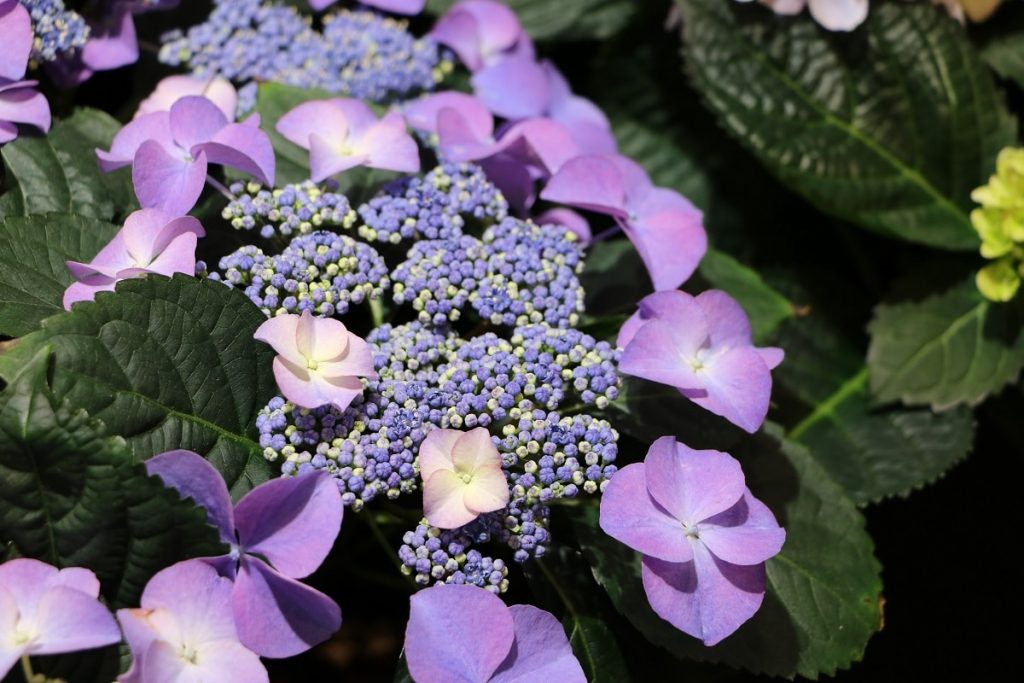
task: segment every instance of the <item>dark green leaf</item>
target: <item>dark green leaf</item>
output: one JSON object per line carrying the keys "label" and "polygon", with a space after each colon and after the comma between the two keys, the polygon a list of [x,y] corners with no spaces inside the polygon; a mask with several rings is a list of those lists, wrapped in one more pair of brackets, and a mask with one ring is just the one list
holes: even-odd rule
{"label": "dark green leaf", "polygon": [[203,281],[180,275],[172,279],[154,275],[119,283],[116,293],[100,293],[95,301],[77,304],[73,311],[44,320],[42,329],[21,339],[12,350],[0,355],[0,377],[9,381],[42,346],[52,346],[56,362],[51,386],[56,396],[102,420],[111,433],[126,437],[138,461],[171,449],[188,449],[204,455],[218,468],[236,497],[270,477],[270,468],[254,435],[256,414],[277,391],[270,367],[274,354],[270,347],[253,339],[254,330],[265,320],[261,312],[240,292],[213,281]]}
{"label": "dark green leaf", "polygon": [[7,183],[8,193],[0,204],[0,215],[27,215],[49,213],[77,214],[107,220],[125,215],[137,207],[132,188],[130,171],[124,169],[105,175],[98,169],[95,148],[107,149],[121,125],[105,113],[90,109],[79,109],[68,119],[57,122],[46,137],[25,136],[3,147],[0,151],[10,176]]}
{"label": "dark green leaf", "polygon": [[0,217],[0,334],[17,337],[36,329],[42,319],[63,310],[62,303],[63,292],[73,280],[65,265],[66,260],[89,262],[116,233],[119,227],[107,222],[86,217],[61,214],[49,214],[38,216],[20,217],[14,216]]}
{"label": "dark green leaf", "polygon": [[[545,40],[557,38],[561,40],[604,39],[616,33],[632,19],[637,9],[636,4],[630,0],[561,0],[554,2],[547,0],[504,0],[517,15],[524,28],[534,40]],[[428,0],[428,10],[436,14],[442,13],[454,4],[454,0]]]}
{"label": "dark green leaf", "polygon": [[725,291],[739,302],[750,318],[755,342],[763,342],[776,330],[781,323],[794,315],[794,307],[786,298],[767,284],[757,272],[741,263],[726,253],[710,248],[699,266],[699,273],[711,286]]}
{"label": "dark green leaf", "polygon": [[650,610],[640,581],[639,555],[603,534],[598,527],[596,510],[586,510],[578,519],[577,531],[596,578],[605,588],[615,605],[647,639],[679,657],[724,663],[758,673],[787,677],[828,675],[860,659],[869,638],[881,627],[879,565],[873,555],[873,544],[865,530],[863,517],[841,489],[800,445],[780,440],[780,429],[771,425],[735,453],[743,462],[749,488],[773,510],[788,533],[782,552],[767,563],[768,592],[760,612],[722,643],[709,648],[674,628]]}
{"label": "dark green leaf", "polygon": [[998,150],[1015,142],[1015,126],[990,75],[958,24],[928,3],[878,3],[860,31],[842,37],[821,29],[808,14],[781,21],[764,7],[712,0],[678,0],[684,15],[685,53],[692,78],[723,125],[783,181],[820,208],[855,223],[901,238],[947,249],[974,249],[979,241],[969,221],[970,192],[988,177]]}
{"label": "dark green leaf", "polygon": [[46,383],[50,349],[44,344],[9,378],[8,386],[0,397],[0,530],[0,544],[6,554],[36,558],[59,567],[80,566],[94,570],[101,582],[103,594],[114,607],[135,606],[148,579],[162,568],[188,557],[220,553],[215,529],[207,524],[205,512],[146,474],[144,466],[135,462],[125,440],[105,434],[104,424],[56,399]]}
{"label": "dark green leaf", "polygon": [[909,405],[930,405],[936,410],[944,410],[960,404],[974,405],[1016,378],[1024,364],[1024,319],[1020,301],[1003,304],[989,302],[979,294],[972,278],[955,287],[920,300],[879,305],[869,326],[871,341],[868,353],[871,392],[879,402],[901,401]]}
{"label": "dark green leaf", "polygon": [[1018,3],[1007,3],[993,20],[988,21],[975,28],[980,35],[980,54],[989,66],[1003,78],[1011,80],[1020,88],[1024,88],[1024,8]]}
{"label": "dark green leaf", "polygon": [[585,292],[587,313],[592,316],[606,316],[614,314],[630,315],[635,312],[638,301],[652,292],[653,288],[645,267],[632,243],[626,239],[613,239],[599,242],[589,247],[580,280]]}

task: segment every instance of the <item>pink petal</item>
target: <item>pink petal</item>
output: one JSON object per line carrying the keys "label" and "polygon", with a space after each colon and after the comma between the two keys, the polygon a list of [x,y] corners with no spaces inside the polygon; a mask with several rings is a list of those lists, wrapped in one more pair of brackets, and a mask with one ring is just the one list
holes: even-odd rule
{"label": "pink petal", "polygon": [[771,375],[759,352],[751,347],[730,349],[719,356],[701,372],[704,380],[703,387],[707,393],[703,395],[690,395],[684,392],[692,400],[706,409],[725,418],[748,432],[753,433],[759,429],[767,414],[771,396]]}
{"label": "pink petal", "polygon": [[783,349],[774,347],[762,347],[755,349],[759,354],[769,370],[771,370],[778,366],[785,359],[785,353]]}
{"label": "pink petal", "polygon": [[172,105],[184,96],[195,95],[206,97],[218,107],[228,121],[234,121],[237,104],[237,94],[230,82],[221,77],[201,78],[190,75],[172,75],[161,80],[152,94],[140,103],[135,118],[152,112],[169,111]]}
{"label": "pink petal", "polygon": [[211,141],[217,133],[228,124],[228,120],[216,105],[205,97],[199,96],[186,96],[175,102],[172,106],[169,113],[169,119],[172,136],[176,144],[185,150],[191,150],[194,146]]}
{"label": "pink petal", "polygon": [[692,365],[703,342],[706,338],[706,327],[702,315],[698,314],[689,316],[689,325],[681,325],[673,320],[655,319],[640,326],[623,351],[619,366],[622,373],[679,388],[703,388],[706,373],[701,373]]}
{"label": "pink petal", "polygon": [[132,173],[134,187],[141,205],[146,208],[159,208],[174,214],[183,215],[189,212],[195,205],[202,193],[206,180],[207,163],[205,155],[201,154],[191,162],[170,156],[158,142],[150,140],[142,143],[135,156]]}
{"label": "pink petal", "polygon": [[453,429],[434,429],[427,434],[420,446],[418,454],[418,461],[421,477],[424,481],[428,480],[433,474],[439,471],[454,471],[453,452],[456,444],[462,436],[463,432]]}
{"label": "pink petal", "polygon": [[477,515],[502,509],[508,505],[510,498],[509,484],[501,467],[492,467],[476,470],[469,485],[465,489],[463,497],[466,508]]}
{"label": "pink petal", "polygon": [[121,642],[121,633],[112,615],[95,597],[69,587],[53,586],[44,592],[35,611],[35,626],[40,634],[30,647],[33,654],[46,655],[90,649]]}
{"label": "pink petal", "polygon": [[484,57],[512,48],[523,34],[522,28],[514,11],[504,4],[495,0],[464,0],[453,8],[452,13],[459,11],[466,12],[474,18],[479,32],[480,46]]}
{"label": "pink petal", "polygon": [[144,657],[141,681],[145,683],[205,683],[209,681],[243,681],[257,683],[269,681],[269,677],[258,656],[237,642],[223,641],[203,645],[197,651],[197,662],[192,664],[183,659],[179,650],[166,641],[154,641],[149,647]]}
{"label": "pink petal", "polygon": [[[638,303],[638,311],[624,323],[618,334],[616,345],[623,348],[628,345],[640,328],[647,322],[651,320],[676,315],[680,315],[680,324],[689,325],[685,318],[689,315],[694,315],[694,297],[688,293],[677,290],[668,290],[653,293],[647,296]],[[674,312],[679,308],[679,314]]]}
{"label": "pink petal", "polygon": [[645,459],[645,479],[651,498],[676,519],[691,527],[700,522],[732,507],[740,500],[745,491],[744,475],[738,461],[729,454],[713,450],[693,450],[669,436],[658,438],[651,446]]}
{"label": "pink petal", "polygon": [[833,31],[851,31],[859,26],[867,17],[869,6],[869,0],[809,0],[810,11],[815,20],[824,27]]}
{"label": "pink petal", "polygon": [[150,140],[155,141],[167,149],[174,149],[175,145],[171,133],[169,112],[156,112],[138,117],[126,125],[115,135],[109,152],[97,150],[100,167],[105,173],[130,164],[143,143]]}
{"label": "pink petal", "polygon": [[279,574],[259,559],[247,556],[241,564],[232,595],[233,611],[241,643],[260,656],[272,658],[284,658],[297,655],[330,638],[342,625],[341,611],[337,604],[326,595],[299,582]]}
{"label": "pink petal", "polygon": [[442,110],[449,109],[456,113],[468,128],[467,132],[477,139],[486,139],[493,136],[493,116],[481,102],[471,95],[455,91],[445,91],[432,94],[404,103],[402,109],[406,119],[412,128],[429,133],[437,133],[439,126],[438,117]]}
{"label": "pink petal", "polygon": [[349,125],[345,112],[334,104],[334,100],[316,100],[303,103],[290,110],[279,119],[275,127],[278,133],[291,142],[305,149],[310,149],[310,136],[329,131],[330,139],[344,141],[349,136]]}
{"label": "pink petal", "polygon": [[[673,206],[641,206],[636,209],[637,218],[629,220],[623,224],[627,237],[632,241],[646,266],[656,290],[675,290],[692,275],[707,249],[707,236],[703,226],[702,214],[675,192],[670,194],[682,201]],[[649,198],[655,195],[650,193]]]}
{"label": "pink petal", "polygon": [[197,238],[194,233],[186,233],[175,238],[159,256],[150,263],[146,270],[153,273],[169,276],[176,273],[181,273],[191,276],[195,275]]}
{"label": "pink petal", "polygon": [[417,173],[420,168],[419,149],[417,143],[407,131],[405,121],[399,114],[392,112],[370,128],[359,140],[356,146],[357,153],[368,157],[365,163],[368,167],[407,173]]}
{"label": "pink petal", "polygon": [[694,549],[694,561],[685,563],[669,563],[653,558],[644,558],[642,565],[642,582],[652,609],[661,617],[680,630],[702,640],[706,646],[713,646],[732,633],[758,611],[764,597],[766,580],[764,564],[749,566],[732,565],[715,559],[699,542]]}
{"label": "pink petal", "polygon": [[476,71],[483,67],[484,62],[478,25],[472,15],[459,9],[457,5],[439,19],[429,34],[435,41],[452,49],[463,63],[471,72]]}
{"label": "pink petal", "polygon": [[89,569],[77,567],[70,567],[61,570],[47,581],[47,586],[61,586],[81,592],[95,598],[99,596],[101,586],[99,581],[95,574]]}
{"label": "pink petal", "polygon": [[700,523],[699,528],[700,539],[712,554],[726,562],[739,565],[750,565],[762,563],[777,554],[781,549],[786,537],[785,531],[780,527],[770,509],[746,490],[742,498],[731,508]]}
{"label": "pink petal", "polygon": [[292,578],[302,578],[311,574],[321,565],[333,546],[342,524],[343,508],[340,492],[334,479],[323,472],[294,477],[284,477],[271,480],[253,489],[240,500],[235,509],[235,520],[239,541],[245,552],[263,555],[279,573]]}
{"label": "pink petal", "polygon": [[65,310],[70,310],[73,304],[83,301],[93,301],[97,293],[104,291],[114,291],[116,284],[115,279],[108,282],[92,284],[80,282],[73,283],[66,289],[62,299],[62,304]]}
{"label": "pink petal", "polygon": [[430,525],[444,529],[454,529],[465,525],[477,518],[479,514],[468,508],[465,499],[466,484],[456,472],[448,470],[435,471],[423,484],[423,501],[424,515]]}
{"label": "pink petal", "polygon": [[[493,131],[487,131],[482,128],[478,129],[468,120],[464,117],[463,113],[451,108],[440,109],[437,120],[438,145],[443,158],[454,161],[467,161],[481,159],[492,155],[496,147],[492,137]],[[492,117],[488,111],[487,116]]]}
{"label": "pink petal", "polygon": [[575,656],[562,626],[552,614],[531,605],[513,605],[508,608],[513,619],[515,634],[515,645],[494,676],[489,679],[489,683],[529,683],[539,681],[548,681],[562,683],[586,683],[587,679],[578,660]]}
{"label": "pink petal", "polygon": [[312,373],[306,369],[305,361],[301,364],[294,364],[281,356],[277,356],[273,363],[274,376],[283,396],[297,406],[312,409],[323,405],[332,404],[342,411],[346,410],[353,400],[363,392],[362,382],[356,377],[347,376],[341,377],[322,377],[317,373]]}
{"label": "pink petal", "polygon": [[292,314],[286,314],[273,317],[261,324],[253,334],[253,338],[268,344],[279,354],[294,364],[305,365],[306,358],[299,349],[297,339],[300,316]]}
{"label": "pink petal", "polygon": [[18,606],[13,596],[4,586],[0,584],[0,681],[4,677],[25,652],[25,645],[15,645],[14,641],[15,631],[19,617]]}
{"label": "pink petal", "polygon": [[548,106],[547,78],[542,67],[530,57],[520,56],[506,56],[478,71],[472,76],[471,81],[476,97],[496,115],[513,120],[541,116]]}
{"label": "pink petal", "polygon": [[343,154],[326,139],[317,133],[312,133],[309,139],[311,179],[315,182],[321,182],[338,173],[366,163],[369,158],[364,154]]}
{"label": "pink petal", "polygon": [[143,683],[142,674],[145,663],[145,658],[151,644],[159,636],[148,618],[153,614],[151,610],[138,608],[136,609],[121,609],[116,612],[117,619],[121,626],[125,640],[132,654],[132,662],[130,667],[125,673],[118,677],[118,683]]}
{"label": "pink petal", "polygon": [[543,175],[550,176],[556,173],[566,162],[579,156],[581,151],[569,131],[561,124],[547,118],[534,118],[516,123],[504,131],[495,150],[506,150],[521,157],[529,163],[539,166],[543,171]]}
{"label": "pink petal", "polygon": [[232,608],[232,582],[218,574],[217,570],[202,560],[188,560],[176,564],[161,571],[151,578],[144,590],[140,602],[142,608],[153,610],[164,610],[173,615],[183,638],[198,643],[224,639],[237,640],[237,634]]}
{"label": "pink petal", "polygon": [[415,15],[420,13],[425,6],[427,0],[360,0],[362,4],[378,8],[385,11],[397,14],[410,15]]}
{"label": "pink petal", "polygon": [[58,574],[57,568],[41,561],[30,558],[17,558],[0,564],[0,585],[12,591],[11,595],[16,599],[19,611],[31,611],[51,582]]}
{"label": "pink petal", "polygon": [[488,681],[509,654],[515,637],[515,623],[511,613],[497,596],[475,586],[457,585],[437,585],[414,594],[410,600],[410,615],[405,634],[405,654],[411,675],[417,683],[451,683],[455,681]]}
{"label": "pink petal", "polygon": [[0,120],[0,143],[5,143],[16,139],[18,135],[18,129],[15,124]]}
{"label": "pink petal", "polygon": [[209,162],[230,167],[249,174],[265,185],[274,185],[276,162],[272,145],[269,138],[263,131],[244,124],[228,124],[214,135],[211,142],[196,145],[191,152],[194,157],[200,152],[205,152]]}
{"label": "pink petal", "polygon": [[154,456],[145,462],[147,474],[161,478],[165,486],[175,489],[182,498],[190,498],[206,511],[208,523],[217,528],[222,542],[230,544],[235,542],[235,531],[234,518],[231,500],[225,481],[213,465],[200,455],[186,450],[173,450]]}
{"label": "pink petal", "polygon": [[696,301],[708,321],[710,342],[712,347],[725,346],[750,346],[752,342],[752,335],[749,320],[744,310],[731,296],[720,290],[708,290],[701,293],[696,297]]}
{"label": "pink petal", "polygon": [[351,377],[355,376],[372,378],[377,376],[374,363],[372,350],[367,342],[353,333],[345,331],[343,338],[347,343],[344,349],[336,355],[330,356],[331,348],[323,350],[317,348],[316,357],[320,362],[319,371],[327,381],[331,382],[340,377]]}
{"label": "pink petal", "polygon": [[647,489],[644,463],[633,463],[619,470],[611,480],[601,498],[600,511],[600,526],[605,533],[633,549],[646,555],[669,561],[679,562],[692,560],[691,545],[680,522],[651,499]]}
{"label": "pink petal", "polygon": [[619,169],[608,157],[593,155],[585,155],[567,161],[548,182],[540,197],[545,200],[620,217],[628,217],[626,190],[624,179]]}
{"label": "pink petal", "polygon": [[25,74],[33,42],[33,32],[29,13],[18,1],[13,2],[0,2],[0,45],[4,46],[0,54],[0,79],[6,79],[12,81],[20,80]]}
{"label": "pink petal", "polygon": [[471,430],[463,432],[452,449],[452,459],[456,469],[469,472],[487,468],[501,468],[501,458],[491,438],[490,433],[486,428],[478,427]]}

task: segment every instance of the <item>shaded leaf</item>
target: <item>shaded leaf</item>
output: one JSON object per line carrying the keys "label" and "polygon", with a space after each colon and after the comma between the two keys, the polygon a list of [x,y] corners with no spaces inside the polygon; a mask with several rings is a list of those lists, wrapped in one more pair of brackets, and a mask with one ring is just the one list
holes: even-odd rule
{"label": "shaded leaf", "polygon": [[785,297],[768,285],[756,271],[723,252],[710,248],[699,266],[699,274],[713,287],[725,291],[739,302],[749,317],[755,342],[761,343],[768,339],[781,323],[794,316],[794,306]]}
{"label": "shaded leaf", "polygon": [[65,265],[66,260],[88,262],[117,233],[118,226],[92,218],[62,214],[48,214],[24,217],[0,217],[0,335],[19,336],[36,329],[42,319],[62,311],[63,291],[74,281]]}
{"label": "shaded leaf", "polygon": [[168,450],[183,448],[203,454],[222,473],[236,498],[270,477],[270,468],[255,437],[255,416],[277,391],[270,368],[274,353],[269,346],[255,341],[251,335],[266,318],[242,293],[218,283],[177,275],[172,279],[153,275],[119,283],[116,293],[100,293],[94,302],[78,303],[71,312],[46,319],[40,330],[22,338],[12,350],[0,355],[0,378],[10,381],[41,347],[52,346],[55,359],[52,387],[58,400],[66,400],[104,422],[111,433],[126,437],[137,461]]}
{"label": "shaded leaf", "polygon": [[998,149],[1015,142],[1015,126],[991,77],[959,25],[929,3],[881,3],[873,7],[865,26],[851,35],[838,36],[822,29],[806,14],[779,22],[766,8],[716,0],[678,0],[684,15],[685,56],[692,78],[723,125],[784,182],[820,208],[845,219],[892,236],[947,249],[974,249],[979,241],[969,221],[970,191],[987,179]]}
{"label": "shaded leaf", "polygon": [[42,344],[10,380],[0,399],[0,545],[8,556],[34,557],[59,567],[81,566],[93,570],[101,581],[102,593],[114,607],[135,606],[148,579],[162,568],[189,557],[221,553],[215,529],[206,523],[206,512],[147,475],[143,465],[136,463],[123,438],[105,435],[104,424],[56,399],[46,384],[50,348]]}
{"label": "shaded leaf", "polygon": [[1024,88],[1024,10],[1019,3],[1007,3],[999,12],[996,18],[974,28],[980,36],[980,54],[985,61],[1000,77],[1011,80],[1020,88]]}

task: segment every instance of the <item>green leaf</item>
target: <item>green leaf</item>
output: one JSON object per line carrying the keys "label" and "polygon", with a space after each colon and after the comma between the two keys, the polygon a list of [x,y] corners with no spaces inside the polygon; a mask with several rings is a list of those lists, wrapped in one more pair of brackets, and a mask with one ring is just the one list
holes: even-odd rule
{"label": "green leaf", "polygon": [[0,335],[17,337],[36,329],[43,318],[61,312],[63,292],[73,280],[64,263],[68,260],[88,262],[117,232],[118,226],[88,217],[59,214],[48,214],[39,216],[19,217],[0,217]]}
{"label": "green leaf", "polygon": [[46,137],[24,136],[2,147],[0,151],[8,172],[8,192],[0,203],[0,215],[26,215],[52,213],[77,214],[107,220],[126,215],[137,206],[128,169],[122,169],[110,174],[101,173],[97,165],[96,148],[108,149],[112,139],[121,127],[117,121],[103,112],[87,108],[77,110],[70,118],[57,122]]}
{"label": "green leaf", "polygon": [[957,23],[928,3],[878,3],[862,28],[849,36],[838,36],[821,28],[807,14],[781,21],[763,7],[713,0],[678,0],[684,15],[685,54],[692,79],[725,128],[759,158],[771,172],[818,207],[854,223],[895,237],[948,249],[975,249],[979,240],[969,221],[970,192],[988,177],[998,150],[1015,142],[1015,125],[989,73]]}
{"label": "green leaf", "polygon": [[725,291],[738,301],[750,318],[755,342],[762,342],[769,338],[779,325],[794,315],[794,308],[791,302],[767,284],[757,272],[741,263],[726,253],[710,248],[699,266],[699,274],[714,287]]}
{"label": "green leaf", "polygon": [[180,500],[176,492],[163,486],[159,479],[147,477],[144,466],[135,462],[126,443],[120,437],[106,436],[103,423],[57,399],[46,384],[50,348],[44,344],[19,368],[0,397],[0,530],[0,545],[8,556],[32,557],[60,567],[80,566],[93,570],[101,581],[102,593],[114,607],[137,605],[142,589],[153,574],[172,563],[191,557],[221,553],[215,529],[206,523],[206,513],[191,502]]}
{"label": "green leaf", "polygon": [[987,64],[1001,77],[1013,81],[1019,88],[1024,88],[1024,10],[1019,3],[1007,3],[994,19],[975,28],[980,35],[980,54]]}
{"label": "green leaf", "polygon": [[243,294],[220,283],[177,275],[172,279],[151,275],[119,283],[116,293],[100,293],[94,302],[78,303],[71,312],[46,319],[40,330],[22,338],[12,350],[0,355],[0,377],[9,382],[41,347],[52,346],[55,359],[52,387],[57,397],[105,422],[110,432],[127,438],[137,461],[168,450],[187,449],[204,455],[221,472],[236,498],[270,477],[270,468],[254,435],[256,414],[277,392],[270,365],[275,354],[270,347],[253,339],[254,331],[266,318]]}
{"label": "green leaf", "polygon": [[[627,25],[637,11],[636,3],[629,0],[561,0],[554,2],[547,0],[505,0],[518,17],[523,27],[534,40],[582,40],[605,39],[613,35]],[[428,11],[440,15],[454,4],[454,0],[428,0]]]}
{"label": "green leaf", "polygon": [[779,428],[771,425],[734,454],[742,460],[751,491],[771,508],[788,534],[781,553],[767,562],[768,593],[760,611],[729,638],[710,649],[662,620],[650,609],[640,579],[640,555],[607,536],[597,527],[597,510],[585,510],[577,519],[577,531],[596,579],[605,588],[615,605],[646,638],[678,657],[723,663],[757,673],[789,677],[799,675],[813,678],[845,668],[862,657],[867,641],[881,626],[879,565],[873,555],[873,544],[856,507],[802,446],[781,440]]}
{"label": "green leaf", "polygon": [[868,353],[871,392],[880,403],[900,400],[909,405],[930,405],[936,410],[945,410],[961,404],[974,405],[1016,378],[1024,364],[1024,317],[1020,300],[1004,304],[993,303],[983,298],[971,278],[952,288],[921,300],[879,305],[869,326],[871,341]]}

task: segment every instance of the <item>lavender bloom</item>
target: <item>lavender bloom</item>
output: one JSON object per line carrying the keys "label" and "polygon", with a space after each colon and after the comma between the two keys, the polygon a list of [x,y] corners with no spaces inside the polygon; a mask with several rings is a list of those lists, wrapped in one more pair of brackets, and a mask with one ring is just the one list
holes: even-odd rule
{"label": "lavender bloom", "polygon": [[418,592],[410,598],[410,618],[406,629],[405,652],[411,676],[418,683],[446,683],[453,680],[480,681],[495,683],[548,680],[564,683],[585,683],[586,678],[560,623],[549,613],[529,605],[505,606],[497,596],[472,586],[440,585]]}
{"label": "lavender bloom", "polygon": [[[37,61],[47,63],[56,61],[59,57],[72,57],[85,45],[89,35],[89,28],[84,19],[76,12],[66,9],[63,0],[19,0],[30,13],[34,41],[32,47],[32,58]],[[5,49],[10,44],[4,42]]]}
{"label": "lavender bloom", "polygon": [[[427,0],[360,0],[361,4],[373,7],[389,12],[398,14],[413,15],[419,14],[423,9]],[[314,10],[319,12],[330,6],[335,4],[338,0],[309,0],[310,7]]]}
{"label": "lavender bloom", "polygon": [[336,187],[329,184],[321,186],[311,181],[287,185],[279,189],[265,189],[259,184],[251,181],[247,183],[238,182],[231,185],[230,190],[235,197],[223,210],[222,216],[238,230],[252,230],[258,228],[261,237],[269,239],[276,235],[287,237],[294,235],[304,235],[314,230],[329,228],[350,229],[356,223],[357,214],[350,206],[346,197],[333,191]]}
{"label": "lavender bloom", "polygon": [[643,463],[631,464],[622,469],[609,484],[601,502],[600,525],[606,533],[643,554],[642,581],[653,611],[677,628],[712,646],[731,634],[759,609],[765,592],[765,562],[780,551],[786,535],[768,508],[754,497],[746,487],[740,464],[729,454],[711,450],[695,451],[667,436],[654,441]]}
{"label": "lavender bloom", "polygon": [[0,678],[4,678],[18,660],[26,656],[56,654],[96,648],[120,642],[121,637],[116,621],[98,599],[100,584],[93,572],[82,568],[66,568],[61,570],[35,559],[19,558],[0,564]]}
{"label": "lavender bloom", "polygon": [[158,112],[141,116],[129,123],[115,136],[110,151],[97,150],[100,166],[105,173],[131,164],[134,188],[142,206],[160,208],[171,213],[184,214],[194,207],[204,188],[209,163],[220,164],[248,173],[264,184],[274,184],[275,158],[269,138],[258,127],[258,117],[252,117],[241,124],[231,123],[214,103],[205,97],[187,96],[174,103],[169,112]]}
{"label": "lavender bloom", "polygon": [[341,612],[329,597],[295,580],[311,575],[326,558],[340,529],[343,509],[338,487],[326,476],[318,475],[270,480],[249,492],[233,507],[224,481],[216,469],[200,456],[188,451],[170,451],[146,461],[147,471],[205,509],[209,520],[218,530],[222,541],[231,547],[230,555],[204,560],[232,582],[230,601],[240,643],[261,656],[279,658],[294,656],[327,639],[341,626]]}
{"label": "lavender bloom", "polygon": [[215,681],[242,680],[253,683],[264,683],[270,679],[258,656],[240,643],[235,621],[231,580],[218,575],[217,570],[201,560],[189,560],[168,567],[152,577],[143,591],[140,608],[118,610],[117,614],[133,656],[130,669],[118,678],[119,683],[149,683],[155,681]]}
{"label": "lavender bloom", "polygon": [[31,23],[28,11],[15,0],[0,0],[0,45],[4,46],[0,59],[0,144],[14,140],[18,134],[17,124],[28,124],[47,132],[51,123],[51,114],[47,99],[34,89],[38,82],[20,80],[25,74],[33,42]]}
{"label": "lavender bloom", "polygon": [[118,280],[143,276],[147,273],[170,275],[177,273],[193,274],[195,270],[195,251],[198,238],[206,234],[199,221],[191,217],[176,217],[159,209],[142,209],[131,214],[126,220],[124,226],[89,264],[68,261],[67,266],[77,281],[68,287],[63,298],[63,306],[69,310],[75,302],[92,300],[99,291],[113,291]]}
{"label": "lavender bloom", "polygon": [[415,141],[407,132],[404,120],[398,113],[391,113],[379,120],[365,103],[353,99],[338,98],[304,102],[283,115],[276,125],[276,130],[289,141],[310,152],[311,181],[319,182],[348,169],[362,165],[372,168],[414,173],[419,171],[419,151]]}
{"label": "lavender bloom", "polygon": [[544,199],[613,216],[637,249],[648,270],[656,290],[674,290],[691,276],[706,251],[707,239],[702,223],[702,215],[689,201],[671,190],[654,187],[641,167],[624,156],[585,155],[567,161],[548,183],[541,195]]}
{"label": "lavender bloom", "polygon": [[749,320],[740,306],[728,295],[718,290],[708,290],[695,297],[681,291],[657,292],[640,301],[640,310],[623,325],[616,343],[624,349],[619,367],[623,373],[674,386],[690,400],[752,433],[760,427],[767,413],[772,385],[770,371],[783,360],[784,352],[777,348],[757,348],[753,346]]}
{"label": "lavender bloom", "polygon": [[345,314],[352,305],[381,298],[390,284],[387,267],[383,259],[372,247],[342,235],[324,231],[296,236],[281,253],[275,256],[267,256],[256,246],[245,246],[220,260],[219,266],[223,273],[210,273],[211,279],[224,281],[228,286],[244,288],[244,293],[269,316],[308,312],[323,317]]}

